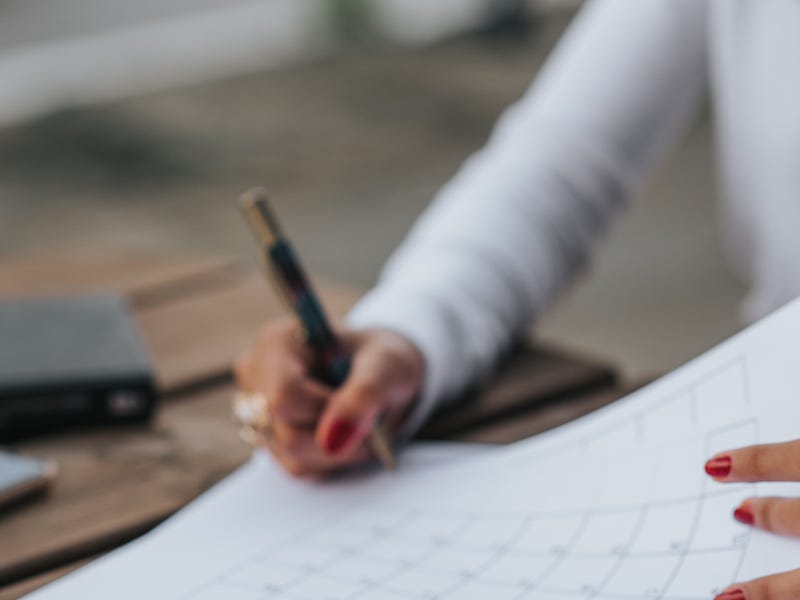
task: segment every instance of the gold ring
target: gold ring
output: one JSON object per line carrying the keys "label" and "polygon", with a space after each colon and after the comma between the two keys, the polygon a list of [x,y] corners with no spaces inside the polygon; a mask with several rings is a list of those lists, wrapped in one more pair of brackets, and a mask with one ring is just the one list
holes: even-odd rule
{"label": "gold ring", "polygon": [[268,403],[266,398],[263,394],[238,390],[234,394],[232,401],[232,409],[234,418],[240,426],[239,435],[247,444],[256,445],[268,441],[272,436],[272,427],[268,409]]}

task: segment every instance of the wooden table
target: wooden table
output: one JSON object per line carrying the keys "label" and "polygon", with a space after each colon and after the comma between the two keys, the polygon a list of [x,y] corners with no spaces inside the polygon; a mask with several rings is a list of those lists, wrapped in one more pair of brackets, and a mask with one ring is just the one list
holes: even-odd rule
{"label": "wooden table", "polygon": [[[0,297],[109,291],[126,295],[153,358],[163,402],[153,423],[145,426],[93,430],[52,435],[16,443],[13,450],[57,460],[61,473],[49,493],[0,514],[0,600],[19,597],[149,530],[244,462],[250,450],[241,443],[228,413],[231,390],[230,364],[237,353],[248,344],[258,323],[284,312],[254,267],[237,262],[135,255],[107,257],[44,257],[0,266]],[[500,368],[492,385],[473,391],[458,408],[436,416],[418,437],[429,439],[455,439],[495,443],[511,442],[557,425],[611,402],[623,393],[609,366],[542,346],[521,345]],[[353,290],[320,280],[318,290],[333,314],[342,316],[358,296]]]}

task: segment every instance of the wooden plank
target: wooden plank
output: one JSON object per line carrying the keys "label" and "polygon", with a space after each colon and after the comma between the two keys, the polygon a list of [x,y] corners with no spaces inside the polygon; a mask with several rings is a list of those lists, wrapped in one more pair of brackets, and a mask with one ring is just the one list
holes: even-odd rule
{"label": "wooden plank", "polygon": [[511,418],[494,422],[473,430],[454,435],[449,438],[457,441],[503,444],[512,443],[554,428],[586,415],[607,405],[633,392],[646,382],[642,382],[641,385],[611,385],[572,395],[567,398],[556,398],[549,402],[545,402]]}
{"label": "wooden plank", "polygon": [[213,484],[247,459],[250,451],[240,441],[230,418],[229,399],[232,387],[224,385],[164,405],[151,427],[113,429],[89,432],[80,432],[25,442],[16,447],[20,451],[53,459],[59,464],[60,474],[49,494],[33,502],[21,505],[0,519],[0,584],[9,583],[114,547],[144,532]]}
{"label": "wooden plank", "polygon": [[16,600],[68,574],[73,571],[86,565],[94,559],[87,559],[74,562],[29,578],[8,586],[0,588],[0,600]]}
{"label": "wooden plank", "polygon": [[[227,261],[199,259],[191,261],[135,255],[114,257],[53,257],[27,260],[17,267],[5,267],[9,282],[21,289],[75,290],[81,286],[115,288],[130,296],[146,343],[152,355],[160,389],[167,392],[226,377],[236,355],[249,344],[262,321],[286,313],[285,309],[255,267]],[[611,369],[594,361],[584,360],[553,350],[524,346],[504,362],[499,379],[501,386],[476,391],[455,411],[437,420],[437,427],[425,429],[423,436],[437,438],[468,429],[489,418],[509,414],[531,403],[548,399],[555,393],[565,393],[607,383],[613,376]],[[357,299],[357,292],[324,280],[318,287],[324,303],[335,317],[343,315]]]}
{"label": "wooden plank", "polygon": [[447,439],[478,428],[482,429],[499,420],[512,420],[516,414],[536,410],[537,406],[550,403],[591,390],[607,388],[615,384],[615,375],[612,368],[598,361],[581,358],[553,348],[547,348],[523,343],[503,361],[494,376],[483,386],[473,391],[463,400],[439,413],[417,436],[421,439]]}
{"label": "wooden plank", "polygon": [[551,429],[587,414],[611,403],[624,395],[624,390],[615,386],[605,388],[588,392],[568,399],[568,401],[560,400],[544,403],[538,407],[527,412],[518,414],[511,418],[455,435],[450,438],[458,441],[500,444],[512,443]]}
{"label": "wooden plank", "polygon": [[[264,280],[254,263],[204,258],[189,259],[142,254],[95,256],[72,255],[35,257],[0,266],[0,296],[11,297],[46,294],[112,292],[126,295],[130,300],[145,341],[151,353],[161,391],[166,392],[228,376],[235,356],[250,344],[260,324],[269,318],[287,314],[287,309]],[[333,317],[344,315],[359,295],[352,289],[315,277],[321,298]]]}
{"label": "wooden plank", "polygon": [[[255,269],[247,269],[240,272],[223,286],[175,297],[171,301],[137,306],[135,315],[154,362],[160,389],[165,392],[228,376],[235,357],[251,343],[260,325],[267,319],[287,314],[286,309]],[[318,292],[334,318],[344,314],[359,296],[352,289],[321,281]]]}
{"label": "wooden plank", "polygon": [[194,257],[173,257],[144,253],[126,253],[107,255],[90,254],[38,255],[0,264],[0,296],[13,297],[33,295],[108,292],[127,294],[144,291],[177,281],[186,281],[228,268],[233,264],[230,260],[216,258]]}

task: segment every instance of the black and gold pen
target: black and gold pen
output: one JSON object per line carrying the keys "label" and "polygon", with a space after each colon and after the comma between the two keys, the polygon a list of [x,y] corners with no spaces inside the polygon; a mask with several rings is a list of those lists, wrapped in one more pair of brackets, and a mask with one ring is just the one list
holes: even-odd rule
{"label": "black and gold pen", "polygon": [[[350,367],[350,357],[336,336],[314,291],[289,241],[284,235],[270,206],[266,191],[261,188],[255,188],[244,193],[240,200],[242,210],[264,254],[265,260],[275,274],[275,284],[302,324],[305,334],[305,341],[315,352],[320,369],[320,377],[331,386],[338,387],[345,381]],[[397,464],[386,433],[381,423],[377,422],[370,433],[369,442],[371,449],[386,468],[393,469]]]}

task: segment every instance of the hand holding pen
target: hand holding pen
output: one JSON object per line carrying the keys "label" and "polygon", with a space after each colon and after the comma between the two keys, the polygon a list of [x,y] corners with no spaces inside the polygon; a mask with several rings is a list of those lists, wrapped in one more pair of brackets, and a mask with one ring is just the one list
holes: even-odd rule
{"label": "hand holding pen", "polygon": [[262,405],[251,417],[261,421],[260,431],[265,431],[264,424],[268,423],[269,435],[261,435],[259,439],[288,471],[298,476],[320,476],[377,457],[388,467],[393,461],[387,438],[400,425],[420,387],[423,367],[421,355],[414,345],[400,335],[385,330],[355,331],[335,331],[331,328],[289,243],[280,231],[261,191],[255,190],[243,196],[243,206],[271,265],[276,282],[298,319],[280,319],[264,325],[253,346],[236,363],[236,382],[249,398],[260,398]]}

